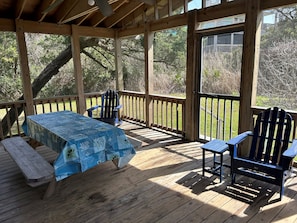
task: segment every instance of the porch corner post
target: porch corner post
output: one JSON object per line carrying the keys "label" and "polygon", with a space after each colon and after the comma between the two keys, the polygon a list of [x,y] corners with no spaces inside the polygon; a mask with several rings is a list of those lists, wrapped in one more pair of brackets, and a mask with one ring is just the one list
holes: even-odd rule
{"label": "porch corner post", "polygon": [[196,32],[197,20],[197,10],[193,10],[188,13],[188,22],[187,41],[187,48],[186,83],[186,106],[185,113],[186,111],[185,118],[185,138],[192,141],[198,139],[198,116],[197,99],[198,93],[196,65],[197,60],[196,56],[197,40],[195,32]]}
{"label": "porch corner post", "polygon": [[72,50],[72,54],[74,66],[74,72],[76,87],[78,97],[77,112],[81,114],[83,114],[86,110],[86,106],[84,94],[83,78],[83,74],[81,65],[80,48],[80,42],[78,32],[75,25],[73,25],[71,26],[72,30],[71,41]]}
{"label": "porch corner post", "polygon": [[153,122],[153,106],[152,101],[150,95],[153,91],[153,84],[152,80],[153,74],[153,37],[154,39],[153,33],[150,29],[149,24],[146,24],[145,27],[144,38],[145,58],[145,89],[146,109],[146,127],[150,127]]}
{"label": "porch corner post", "polygon": [[260,1],[256,0],[246,1],[246,19],[244,31],[244,38],[242,64],[242,71],[240,87],[240,99],[239,122],[239,134],[247,130],[251,130],[253,125],[253,116],[251,107],[255,104],[256,96],[257,80],[259,61],[259,50],[261,29],[262,19],[260,7]]}
{"label": "porch corner post", "polygon": [[116,89],[119,91],[125,90],[124,89],[123,71],[122,66],[122,55],[121,44],[121,40],[118,36],[118,31],[115,31],[115,56],[116,80]]}
{"label": "porch corner post", "polygon": [[15,21],[16,27],[16,33],[20,63],[21,74],[22,78],[23,90],[24,98],[26,106],[25,109],[26,115],[34,115],[34,111],[33,94],[31,82],[30,73],[28,62],[28,56],[24,30],[23,25],[23,21],[21,20],[17,20]]}

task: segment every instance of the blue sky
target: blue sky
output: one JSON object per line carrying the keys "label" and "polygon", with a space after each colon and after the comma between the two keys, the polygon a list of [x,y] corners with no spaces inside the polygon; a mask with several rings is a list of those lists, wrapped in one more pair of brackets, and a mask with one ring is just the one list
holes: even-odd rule
{"label": "blue sky", "polygon": [[188,9],[189,11],[193,9],[200,9],[202,7],[201,4],[202,1],[200,0],[192,0],[192,1],[188,3]]}
{"label": "blue sky", "polygon": [[[193,9],[198,9],[202,8],[202,0],[192,0],[192,1],[188,3],[188,9],[189,11]],[[266,14],[264,17],[264,21],[262,22],[266,23],[273,24],[275,23],[274,18],[275,20],[275,15],[273,14]]]}

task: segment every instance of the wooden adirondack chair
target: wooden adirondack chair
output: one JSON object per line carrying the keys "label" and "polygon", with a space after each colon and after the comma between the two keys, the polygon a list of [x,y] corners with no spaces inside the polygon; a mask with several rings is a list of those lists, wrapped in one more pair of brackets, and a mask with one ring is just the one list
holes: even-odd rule
{"label": "wooden adirondack chair", "polygon": [[[101,97],[101,105],[97,105],[87,109],[88,116],[95,119],[111,124],[117,126],[121,124],[121,120],[119,118],[119,109],[123,106],[119,104],[119,96],[117,92],[112,90],[107,90]],[[93,111],[100,108],[100,110],[101,108],[99,117],[93,117]]]}
{"label": "wooden adirondack chair", "polygon": [[[297,140],[294,140],[289,148],[289,137],[291,133],[292,121],[292,116],[283,110],[275,107],[274,108],[270,108],[260,113],[257,118],[253,132],[249,131],[243,133],[228,141],[229,148],[231,156],[231,170],[232,184],[235,183],[236,174],[244,175],[250,177],[280,186],[280,198],[281,200],[284,190],[284,186],[285,176],[290,170],[292,160],[297,154]],[[244,140],[248,138],[248,136],[252,136],[251,146],[248,157],[238,157],[238,145]]]}

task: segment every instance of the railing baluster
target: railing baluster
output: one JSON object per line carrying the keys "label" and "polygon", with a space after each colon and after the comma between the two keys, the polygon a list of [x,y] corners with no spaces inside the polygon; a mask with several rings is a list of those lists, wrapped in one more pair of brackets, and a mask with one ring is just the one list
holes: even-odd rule
{"label": "railing baluster", "polygon": [[203,135],[205,140],[206,140],[207,132],[207,104],[208,98],[205,98],[205,105],[204,114],[205,112],[204,119],[204,131]]}
{"label": "railing baluster", "polygon": [[178,123],[179,114],[178,109],[180,108],[178,106],[180,105],[176,103],[176,128],[178,132],[179,128],[179,121]]}
{"label": "railing baluster", "polygon": [[217,115],[216,119],[217,121],[216,138],[220,139],[218,138],[222,137],[220,135],[221,128],[220,121],[220,101],[218,97],[217,100]]}
{"label": "railing baluster", "polygon": [[41,103],[43,113],[45,113],[45,110],[43,100]]}
{"label": "railing baluster", "polygon": [[233,121],[233,101],[230,101],[231,105],[230,106],[230,130],[229,135],[231,139],[232,137],[232,131],[233,125],[232,127]]}
{"label": "railing baluster", "polygon": [[[20,128],[19,119],[17,118],[16,120],[16,124],[18,135],[20,135]],[[13,106],[15,113],[15,117],[16,117],[20,117],[19,116],[17,108],[17,105],[13,105]]]}
{"label": "railing baluster", "polygon": [[3,130],[2,125],[3,125],[2,122],[2,118],[0,121],[0,139],[3,140],[4,138]]}
{"label": "railing baluster", "polygon": [[56,108],[58,112],[59,110],[59,101],[57,100],[55,100],[56,104]]}
{"label": "railing baluster", "polygon": [[[235,104],[233,103],[238,103],[239,99],[239,96],[234,96],[215,94],[210,94],[200,93],[199,96],[201,105],[204,99],[204,109],[202,106],[200,109],[200,125],[204,127],[204,132],[201,131],[202,127],[199,127],[200,130],[199,135],[199,139],[208,141],[212,139],[216,130],[216,137],[225,140],[231,139],[233,130],[237,132],[233,124],[234,123],[239,121],[234,119],[237,117],[234,114],[234,108]],[[235,107],[238,108],[239,105]],[[213,121],[216,120],[216,123]],[[216,111],[213,109],[217,109]],[[204,113],[204,121],[203,116]]]}
{"label": "railing baluster", "polygon": [[[170,112],[171,113],[170,120],[170,130],[173,130],[173,104],[171,101]],[[179,130],[177,126],[177,132]],[[178,119],[176,120],[177,122],[178,124]]]}
{"label": "railing baluster", "polygon": [[223,108],[224,113],[223,118],[224,122],[223,120],[223,140],[225,140],[225,134],[226,120],[226,112],[227,114],[226,109],[226,101],[228,100],[224,99]]}
{"label": "railing baluster", "polygon": [[[9,130],[8,134],[9,132],[9,136],[12,136],[11,127],[12,127],[11,124],[10,116],[8,115],[7,118],[7,125]],[[6,114],[10,114],[9,113],[9,107],[7,106],[5,106]]]}
{"label": "railing baluster", "polygon": [[213,127],[213,119],[214,115],[213,112],[214,114],[213,108],[214,104],[213,106],[214,100],[213,96],[211,99],[211,110],[210,125],[210,141],[213,137],[213,129],[212,131]]}

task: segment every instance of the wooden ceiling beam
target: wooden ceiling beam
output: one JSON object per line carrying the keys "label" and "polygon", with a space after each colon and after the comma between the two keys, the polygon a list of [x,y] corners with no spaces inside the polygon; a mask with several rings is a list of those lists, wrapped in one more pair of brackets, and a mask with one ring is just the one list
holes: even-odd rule
{"label": "wooden ceiling beam", "polygon": [[89,14],[99,10],[100,9],[96,6],[91,7],[87,2],[86,0],[82,1],[79,1],[79,3],[75,5],[72,9],[61,21],[61,23],[66,23],[79,18],[83,16],[89,15]]}
{"label": "wooden ceiling beam", "polygon": [[243,14],[245,13],[245,10],[246,0],[237,0],[235,1],[229,2],[224,4],[212,6],[210,7],[199,9],[197,15],[197,22],[201,22],[213,20],[236,15]]}
{"label": "wooden ceiling beam", "polygon": [[264,0],[260,1],[260,8],[261,10],[265,10],[279,7],[288,6],[294,4],[296,4],[297,2],[297,0],[267,0],[263,1]]}
{"label": "wooden ceiling beam", "polygon": [[114,29],[100,28],[93,27],[81,26],[72,26],[75,27],[76,33],[80,36],[90,37],[111,38],[115,38],[115,31]]}
{"label": "wooden ceiling beam", "polygon": [[36,11],[35,16],[37,21],[42,22],[47,15],[49,13],[43,13],[51,4],[55,2],[55,0],[45,0],[41,1],[41,2],[37,10]]}
{"label": "wooden ceiling beam", "polygon": [[15,32],[16,30],[15,25],[16,27],[15,22],[15,21],[11,19],[1,19],[0,17],[0,31],[4,31]]}
{"label": "wooden ceiling beam", "polygon": [[21,1],[17,1],[15,9],[15,16],[18,20],[20,18],[23,12],[25,4],[26,4],[27,0],[19,0]]}
{"label": "wooden ceiling beam", "polygon": [[41,22],[35,22],[23,20],[23,26],[24,32],[35,33],[53,34],[64,35],[71,35],[71,26],[69,25],[60,25],[49,23]]}
{"label": "wooden ceiling beam", "polygon": [[121,8],[117,13],[107,18],[104,22],[105,27],[109,28],[113,26],[130,14],[132,13],[144,4],[144,3],[137,1],[131,1],[130,3],[123,6]]}
{"label": "wooden ceiling beam", "polygon": [[[107,18],[107,17],[104,16],[100,11],[101,10],[97,11],[93,14],[92,18],[90,18],[89,25],[93,27],[96,27],[97,26]],[[115,12],[125,4],[129,2],[126,0],[122,0],[124,1],[118,1],[112,4],[111,5],[112,8],[114,12]]]}
{"label": "wooden ceiling beam", "polygon": [[122,27],[134,26],[138,26],[140,23],[141,25],[145,23],[144,18],[144,12],[146,13],[145,17],[147,17],[148,9],[146,5],[143,5],[140,7],[132,13],[129,14],[129,15],[122,19],[121,24],[122,22]]}
{"label": "wooden ceiling beam", "polygon": [[86,21],[91,19],[98,11],[95,11],[86,15],[76,19],[74,22],[75,24],[79,25],[83,25],[84,21],[85,23]]}
{"label": "wooden ceiling beam", "polygon": [[63,21],[68,14],[72,11],[76,4],[80,4],[78,3],[82,0],[64,0],[58,8],[54,16],[57,23],[62,24],[63,24]]}

